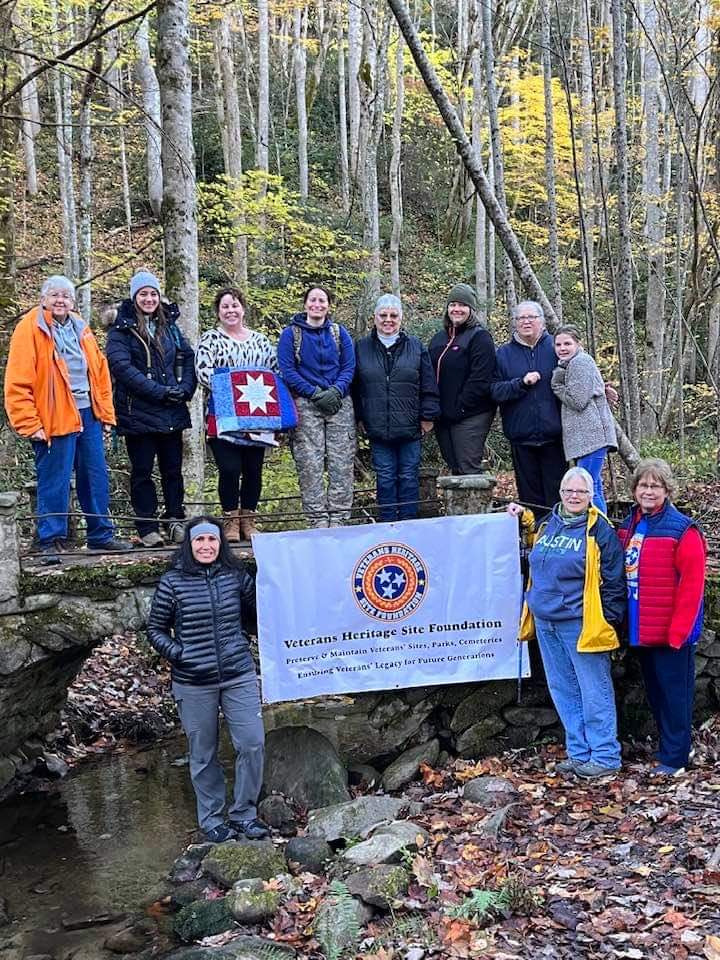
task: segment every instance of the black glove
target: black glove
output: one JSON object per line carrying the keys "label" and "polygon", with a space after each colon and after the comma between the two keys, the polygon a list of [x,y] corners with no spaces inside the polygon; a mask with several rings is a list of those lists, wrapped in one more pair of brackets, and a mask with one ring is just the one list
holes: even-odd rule
{"label": "black glove", "polygon": [[164,402],[170,404],[175,404],[184,403],[186,398],[185,391],[179,386],[171,386],[166,388],[166,394],[165,392]]}
{"label": "black glove", "polygon": [[342,406],[343,400],[342,395],[336,387],[333,386],[321,392],[321,396],[314,401],[320,412],[327,416],[332,416],[338,412]]}

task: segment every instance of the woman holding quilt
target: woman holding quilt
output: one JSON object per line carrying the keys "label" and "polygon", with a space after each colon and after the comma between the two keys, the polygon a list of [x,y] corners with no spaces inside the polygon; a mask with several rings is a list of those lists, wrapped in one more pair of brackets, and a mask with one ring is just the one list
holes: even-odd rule
{"label": "woman holding quilt", "polygon": [[[206,419],[206,433],[218,470],[218,493],[224,516],[224,528],[227,539],[233,542],[250,538],[259,532],[255,522],[255,514],[262,487],[262,473],[266,444],[248,437],[239,438],[234,442],[218,437],[214,418],[211,414]],[[202,335],[197,346],[195,361],[197,379],[207,391],[211,391],[213,374],[216,368],[231,368],[235,367],[264,368],[277,372],[277,358],[275,348],[264,334],[245,326],[246,301],[242,292],[234,287],[226,287],[218,292],[214,300],[214,307],[218,322],[217,326]]]}
{"label": "woman holding quilt", "polygon": [[617,735],[616,707],[611,673],[610,652],[619,646],[617,630],[625,615],[626,595],[623,555],[612,526],[592,503],[593,479],[587,470],[574,466],[563,475],[560,490],[561,499],[548,518],[535,527],[532,513],[511,502],[507,512],[520,517],[523,526],[532,527],[528,582],[520,630],[520,640],[536,634],[550,692],[566,734],[567,759],[558,764],[556,768],[588,780],[613,774],[621,767],[621,753]]}

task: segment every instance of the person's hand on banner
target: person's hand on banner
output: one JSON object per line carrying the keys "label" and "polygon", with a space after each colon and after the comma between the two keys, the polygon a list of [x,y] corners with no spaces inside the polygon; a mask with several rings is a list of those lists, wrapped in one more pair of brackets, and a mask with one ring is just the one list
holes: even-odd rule
{"label": "person's hand on banner", "polygon": [[506,512],[513,517],[521,517],[525,509],[519,504],[515,502],[511,502],[507,505]]}

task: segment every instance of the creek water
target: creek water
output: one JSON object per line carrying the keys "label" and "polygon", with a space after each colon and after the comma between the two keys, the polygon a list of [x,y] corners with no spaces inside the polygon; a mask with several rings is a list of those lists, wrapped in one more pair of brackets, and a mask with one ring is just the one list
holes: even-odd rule
{"label": "creek water", "polygon": [[11,924],[0,928],[0,960],[22,960],[35,954],[48,954],[57,959],[96,960],[109,955],[101,948],[109,929],[100,925],[77,931],[66,930],[62,923],[108,914],[141,912],[141,903],[158,886],[173,861],[190,841],[196,828],[195,803],[185,759],[185,738],[179,735],[142,750],[105,757],[96,764],[81,766],[49,793],[24,795],[0,807],[0,893],[8,902]]}

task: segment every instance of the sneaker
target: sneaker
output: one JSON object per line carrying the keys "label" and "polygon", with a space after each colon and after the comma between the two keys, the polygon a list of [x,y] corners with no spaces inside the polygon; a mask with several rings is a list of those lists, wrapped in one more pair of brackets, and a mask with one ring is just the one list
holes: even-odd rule
{"label": "sneaker", "polygon": [[165,545],[162,537],[158,531],[152,531],[140,537],[142,545],[149,548],[160,547]]}
{"label": "sneaker", "polygon": [[613,777],[618,773],[618,768],[612,768],[590,761],[585,763],[579,763],[575,765],[574,770],[576,775],[584,779],[594,779],[606,777]]}
{"label": "sneaker", "polygon": [[39,549],[39,562],[43,565],[56,565],[61,563],[61,559],[60,555],[61,549],[61,544],[57,539],[48,543],[40,544]]}
{"label": "sneaker", "polygon": [[121,552],[132,551],[132,544],[128,541],[114,537],[99,544],[92,544],[88,543],[88,549],[94,552],[100,553]]}
{"label": "sneaker", "polygon": [[183,542],[185,529],[185,521],[178,519],[169,519],[167,523],[167,534],[169,539],[172,543],[179,544]]}
{"label": "sneaker", "polygon": [[683,767],[676,768],[659,762],[650,772],[650,777],[669,777],[669,778],[682,776],[685,772],[685,768]]}
{"label": "sneaker", "polygon": [[205,832],[205,836],[211,843],[220,843],[231,840],[237,839],[238,834],[235,828],[227,824],[221,824]]}
{"label": "sneaker", "polygon": [[243,821],[231,821],[231,828],[251,840],[257,840],[267,838],[270,834],[270,830],[263,822],[256,818]]}

